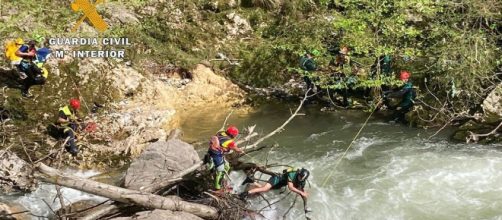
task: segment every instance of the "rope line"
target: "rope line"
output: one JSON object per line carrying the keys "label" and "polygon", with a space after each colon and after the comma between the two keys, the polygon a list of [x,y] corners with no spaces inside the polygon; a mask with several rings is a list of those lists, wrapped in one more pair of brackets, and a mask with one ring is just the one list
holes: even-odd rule
{"label": "rope line", "polygon": [[327,181],[332,175],[334,171],[335,171],[337,167],[341,162],[342,160],[346,155],[349,150],[352,146],[355,141],[358,137],[367,124],[369,120],[375,111],[377,109],[375,108],[367,118],[363,125],[362,126],[354,137],[349,145],[345,151],[339,159],[332,170],[329,172],[327,177],[326,177],[321,185],[321,187],[324,187]]}

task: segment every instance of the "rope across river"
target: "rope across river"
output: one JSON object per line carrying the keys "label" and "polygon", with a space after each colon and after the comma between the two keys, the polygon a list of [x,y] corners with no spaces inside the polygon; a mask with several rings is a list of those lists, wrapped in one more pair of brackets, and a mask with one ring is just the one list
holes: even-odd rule
{"label": "rope across river", "polygon": [[378,103],[375,108],[376,109],[372,110],[370,114],[367,118],[362,126],[354,137],[345,151],[342,155],[338,160],[334,167],[333,167],[324,180],[321,185],[321,187],[324,187],[326,183],[336,169],[339,164],[340,164],[342,160],[346,155],[349,150],[352,146],[355,141],[358,137],[367,124],[369,120],[377,108],[380,103]]}

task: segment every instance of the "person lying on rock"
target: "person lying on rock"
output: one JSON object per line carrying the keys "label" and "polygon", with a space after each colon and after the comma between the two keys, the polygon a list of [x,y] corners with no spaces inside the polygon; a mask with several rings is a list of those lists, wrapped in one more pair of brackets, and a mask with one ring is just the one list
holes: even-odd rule
{"label": "person lying on rock", "polygon": [[257,183],[252,180],[248,177],[243,184],[248,183],[253,183],[253,185],[257,187],[239,194],[239,196],[242,200],[246,199],[250,195],[266,192],[272,189],[280,189],[286,186],[292,191],[303,197],[306,204],[306,199],[308,194],[304,189],[305,185],[310,173],[307,169],[303,168],[299,169],[290,168],[283,170],[283,174],[276,174],[271,176],[267,182],[263,185]]}
{"label": "person lying on rock", "polygon": [[65,139],[69,139],[66,142],[65,148],[71,155],[75,157],[78,153],[78,149],[76,145],[76,138],[75,133],[78,127],[78,121],[77,112],[80,108],[80,100],[73,98],[69,102],[69,106],[67,105],[59,109],[57,125],[59,126],[59,129]]}
{"label": "person lying on rock", "polygon": [[216,190],[220,190],[221,188],[224,175],[230,170],[230,165],[225,159],[225,154],[228,154],[232,150],[242,154],[244,151],[238,148],[234,140],[239,134],[239,130],[234,126],[229,126],[226,131],[219,131],[216,135],[211,137],[207,157],[206,155],[205,161],[210,164],[208,168],[216,170],[216,175],[214,184]]}

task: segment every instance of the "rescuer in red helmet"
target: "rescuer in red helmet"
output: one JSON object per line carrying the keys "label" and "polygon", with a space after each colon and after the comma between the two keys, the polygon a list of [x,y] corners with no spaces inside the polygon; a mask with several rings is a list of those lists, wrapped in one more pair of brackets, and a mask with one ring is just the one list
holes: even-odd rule
{"label": "rescuer in red helmet", "polygon": [[[399,105],[395,108],[396,112],[394,114],[394,120],[397,122],[406,122],[405,118],[405,114],[410,111],[414,104],[414,99],[416,98],[416,94],[413,88],[413,84],[411,83],[409,79],[411,75],[408,71],[401,71],[399,77],[401,81],[403,81],[404,84],[399,91],[388,93],[389,94],[385,97],[396,97],[401,98]],[[388,103],[387,106],[389,106]]]}
{"label": "rescuer in red helmet", "polygon": [[78,126],[78,121],[77,123],[78,118],[76,114],[80,107],[80,100],[73,98],[69,100],[69,105],[60,108],[58,115],[59,115],[57,124],[61,127],[61,131],[64,135],[65,140],[67,139],[65,147],[68,152],[72,154],[72,156],[77,156],[78,152],[78,149],[76,145],[75,131],[77,130]]}
{"label": "rescuer in red helmet", "polygon": [[239,130],[234,126],[229,126],[226,131],[220,131],[214,136],[212,136],[209,145],[208,153],[206,157],[205,162],[210,163],[210,169],[214,168],[216,170],[215,183],[215,189],[220,190],[222,186],[222,181],[225,174],[229,171],[230,167],[228,163],[225,159],[225,154],[229,154],[231,150],[233,150],[239,153],[245,153],[239,148],[238,148],[234,140],[239,134]]}

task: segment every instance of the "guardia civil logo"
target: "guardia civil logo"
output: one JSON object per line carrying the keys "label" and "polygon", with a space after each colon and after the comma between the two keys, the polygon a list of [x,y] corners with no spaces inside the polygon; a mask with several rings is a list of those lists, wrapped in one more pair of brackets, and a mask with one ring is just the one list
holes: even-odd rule
{"label": "guardia civil logo", "polygon": [[97,5],[100,4],[104,3],[104,0],[96,0],[94,4],[91,0],[75,0],[71,5],[72,10],[78,13],[83,12],[83,16],[79,19],[71,31],[74,32],[79,28],[83,21],[87,18],[90,22],[94,28],[100,32],[104,32],[108,29],[108,25],[107,24],[98,12],[96,8]]}

